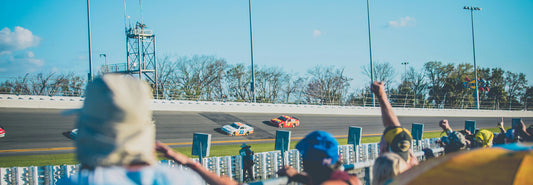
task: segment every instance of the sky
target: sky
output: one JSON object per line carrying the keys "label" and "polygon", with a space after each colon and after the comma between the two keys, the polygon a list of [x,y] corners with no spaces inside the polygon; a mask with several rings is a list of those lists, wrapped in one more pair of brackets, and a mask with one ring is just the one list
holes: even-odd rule
{"label": "sky", "polygon": [[[388,62],[394,66],[398,83],[405,69],[401,62],[409,62],[407,66],[420,70],[428,60],[456,64],[473,63],[472,28],[469,10],[464,10],[463,6],[475,6],[483,9],[474,12],[475,50],[477,66],[487,68],[499,67],[512,72],[526,74],[529,85],[533,85],[533,9],[533,0],[500,1],[496,0],[431,0],[369,0],[372,61],[380,63]],[[106,58],[108,64],[126,63],[125,25],[132,25],[137,21],[142,21],[156,36],[158,58],[200,55],[209,55],[225,59],[230,64],[251,64],[249,5],[247,0],[174,0],[142,1],[142,10],[138,0],[126,0],[126,12],[123,0],[91,0],[90,5],[93,67],[95,74]],[[361,0],[251,0],[254,64],[265,67],[279,67],[290,73],[304,76],[314,66],[332,66],[345,68],[345,74],[353,79],[351,88],[362,88],[370,81],[362,72],[362,66],[370,64],[367,8],[367,1]],[[87,1],[77,0],[0,0],[0,80],[10,79],[28,73],[75,73],[84,76],[89,72],[89,59],[87,19]],[[107,54],[105,58],[99,54]]]}

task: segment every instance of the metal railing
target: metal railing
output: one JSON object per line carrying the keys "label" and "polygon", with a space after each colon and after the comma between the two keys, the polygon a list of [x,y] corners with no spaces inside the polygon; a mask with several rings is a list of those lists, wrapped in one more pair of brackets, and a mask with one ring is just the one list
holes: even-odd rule
{"label": "metal railing", "polygon": [[[68,177],[76,173],[79,169],[79,165],[59,165],[61,166],[22,167],[0,168],[0,184],[5,185],[20,185],[24,184],[35,185],[52,185],[62,178]],[[285,165],[293,166],[297,170],[301,172],[303,169],[301,156],[298,151],[293,149],[288,151],[284,155],[279,151],[264,152],[255,154],[254,159],[255,165],[253,166],[255,182],[279,177],[275,173]],[[364,184],[370,184],[371,180],[371,168],[374,161],[379,155],[379,147],[377,143],[366,144],[358,145],[354,151],[353,145],[339,145],[339,153],[342,157],[343,163],[347,165],[353,165],[358,174]],[[224,175],[232,178],[239,182],[243,182],[243,176],[241,156],[230,156],[203,158],[202,165],[219,176]],[[435,156],[443,155],[443,149],[434,142],[439,138],[432,138],[414,142],[412,147],[416,156],[421,161],[426,159],[421,149],[428,148],[433,150]],[[159,163],[179,168],[187,168],[172,161],[164,160]]]}

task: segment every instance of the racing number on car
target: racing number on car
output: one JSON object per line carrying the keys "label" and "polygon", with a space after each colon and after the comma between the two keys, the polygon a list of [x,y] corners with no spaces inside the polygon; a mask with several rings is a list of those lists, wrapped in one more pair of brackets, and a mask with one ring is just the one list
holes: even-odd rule
{"label": "racing number on car", "polygon": [[240,130],[239,133],[240,135],[244,134],[244,130]]}

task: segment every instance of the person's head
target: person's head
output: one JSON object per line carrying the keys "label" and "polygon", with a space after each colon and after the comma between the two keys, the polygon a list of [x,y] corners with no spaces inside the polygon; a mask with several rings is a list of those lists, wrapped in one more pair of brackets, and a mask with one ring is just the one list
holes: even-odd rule
{"label": "person's head", "polygon": [[493,143],[494,133],[488,130],[482,129],[483,130],[479,130],[474,136],[475,146],[473,147],[491,147]]}
{"label": "person's head", "polygon": [[153,164],[157,161],[154,154],[155,138],[155,127],[152,121],[152,112],[150,109],[150,99],[152,99],[152,92],[150,87],[146,83],[128,76],[113,74],[108,74],[97,78],[87,84],[86,95],[83,106],[80,111],[76,123],[79,132],[78,137],[75,141],[77,158],[80,163],[86,167],[93,168],[97,166],[123,166],[143,164],[146,165]]}
{"label": "person's head", "polygon": [[245,144],[247,143],[242,143],[241,148],[249,148],[252,146]]}
{"label": "person's head", "polygon": [[397,154],[402,157],[405,161],[409,161],[410,155],[409,153],[411,149],[412,137],[410,131],[404,128],[400,127],[387,127],[384,132],[383,136],[382,137],[382,141],[380,144],[382,154],[383,153],[389,152],[393,152]]}
{"label": "person's head", "polygon": [[439,127],[443,128],[441,129],[446,129],[450,128],[449,124],[447,119],[444,119],[439,122]]}
{"label": "person's head", "polygon": [[[332,166],[339,162],[338,145],[337,141],[331,134],[324,131],[314,131],[309,134],[303,139],[299,141],[295,148],[302,154],[304,170],[309,173],[312,174],[311,178],[329,178],[329,174],[333,171]],[[320,177],[313,175],[317,175],[318,173]]]}
{"label": "person's head", "polygon": [[384,182],[390,178],[396,176],[401,173],[405,171],[410,167],[402,157],[395,153],[393,153],[389,152],[379,156],[375,161],[373,167],[373,177],[372,184],[375,185],[379,185],[384,184]]}

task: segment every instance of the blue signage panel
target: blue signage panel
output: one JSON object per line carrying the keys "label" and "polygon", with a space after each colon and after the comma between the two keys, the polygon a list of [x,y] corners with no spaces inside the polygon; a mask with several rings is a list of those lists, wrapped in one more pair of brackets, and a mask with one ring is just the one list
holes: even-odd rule
{"label": "blue signage panel", "polygon": [[521,118],[513,118],[512,121],[512,128],[515,129],[519,128],[519,127],[521,124]]}
{"label": "blue signage panel", "polygon": [[348,140],[348,144],[351,144],[355,146],[359,145],[361,142],[362,131],[362,127],[352,126],[349,127]]}
{"label": "blue signage panel", "polygon": [[420,123],[413,123],[412,126],[412,136],[414,140],[422,140],[423,135],[424,125]]}
{"label": "blue signage panel", "polygon": [[192,155],[200,156],[201,157],[205,157],[209,156],[210,151],[211,139],[211,134],[201,133],[194,133],[193,138],[193,144],[192,151]]}
{"label": "blue signage panel", "polygon": [[475,120],[466,120],[465,123],[465,130],[467,130],[471,132],[473,134],[475,134],[476,129],[476,125]]}
{"label": "blue signage panel", "polygon": [[287,151],[289,150],[291,133],[290,131],[281,130],[277,130],[276,132],[275,149],[276,150]]}

